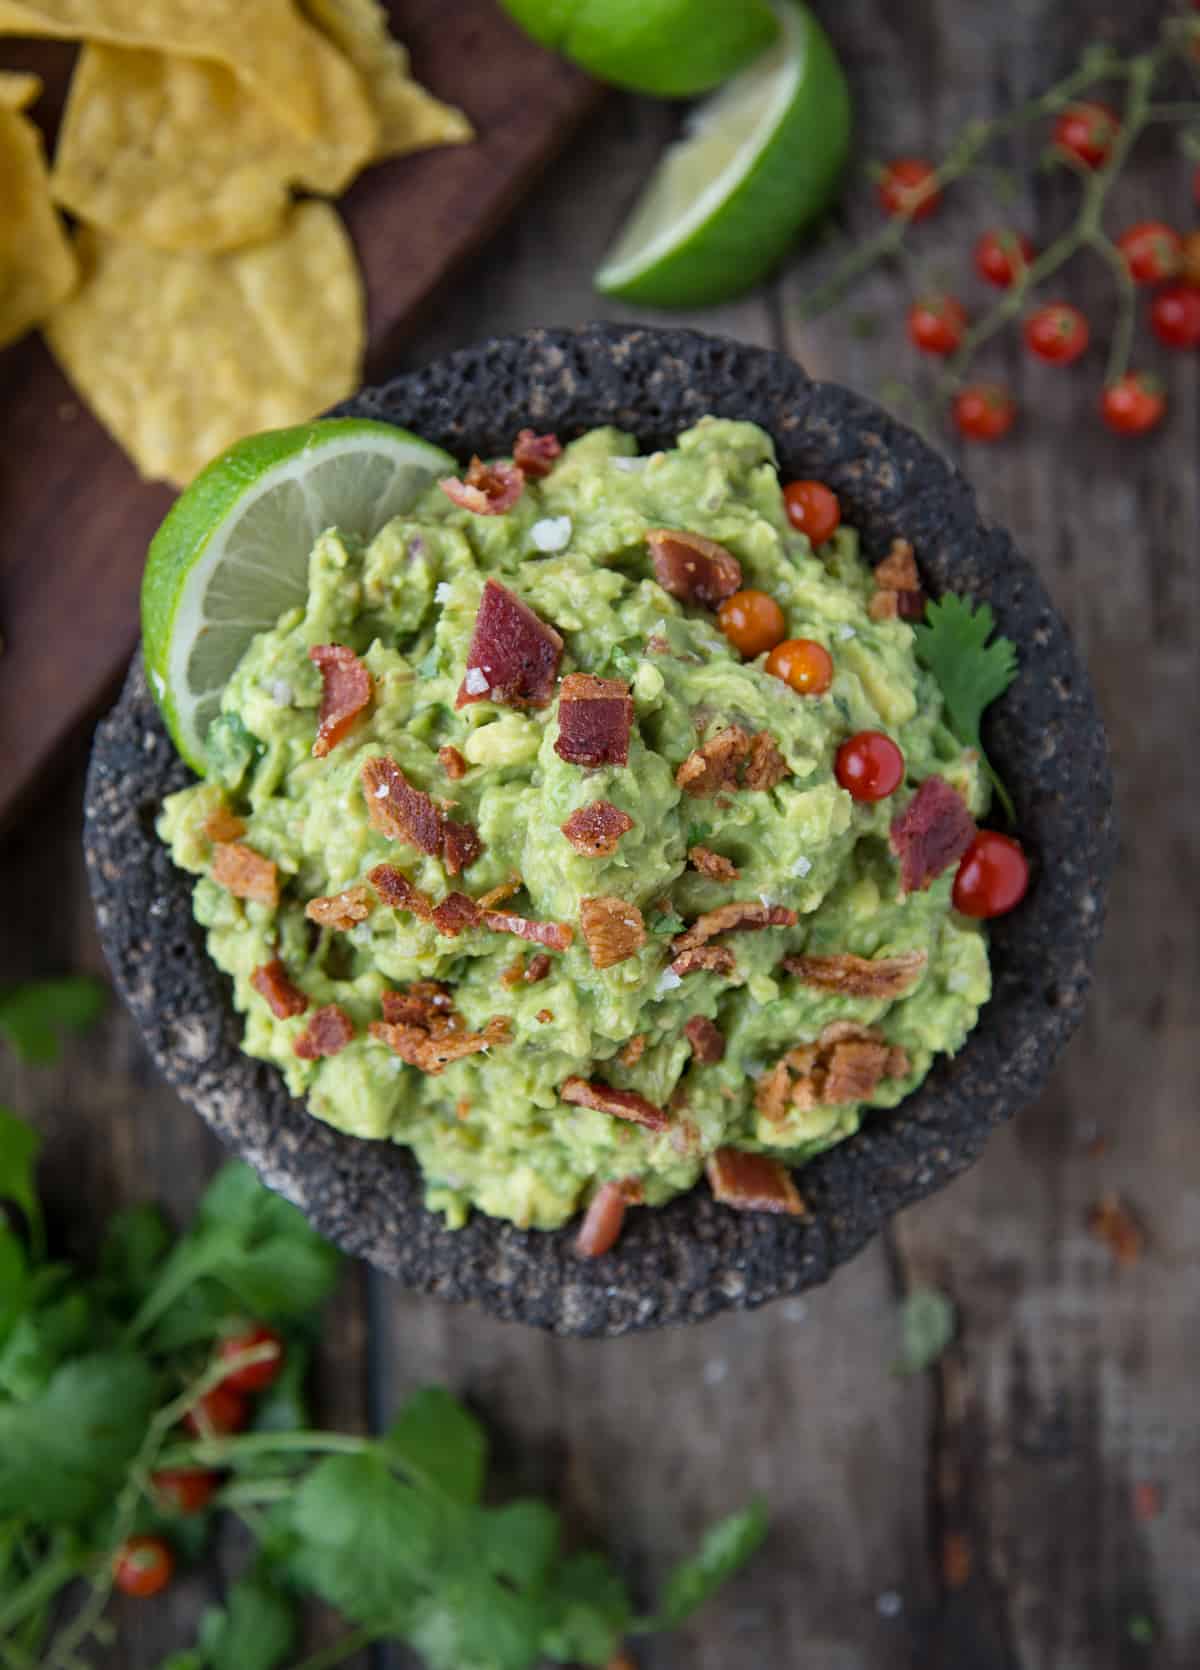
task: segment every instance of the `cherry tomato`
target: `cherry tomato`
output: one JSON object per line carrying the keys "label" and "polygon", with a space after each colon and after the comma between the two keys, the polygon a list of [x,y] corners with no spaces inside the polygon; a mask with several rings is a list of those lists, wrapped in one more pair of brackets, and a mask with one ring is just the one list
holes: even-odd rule
{"label": "cherry tomato", "polygon": [[878,198],[885,213],[891,217],[905,216],[915,221],[926,219],[936,211],[941,201],[941,192],[931,184],[936,170],[926,160],[913,158],[901,158],[890,163],[884,170],[877,186]]}
{"label": "cherry tomato", "polygon": [[1092,100],[1071,104],[1057,118],[1054,128],[1054,142],[1059,151],[1091,169],[1099,169],[1107,159],[1120,128],[1119,116],[1108,106]]}
{"label": "cherry tomato", "polygon": [[955,398],[953,410],[956,424],[961,434],[968,439],[984,441],[999,439],[1012,429],[1017,413],[1016,403],[1006,390],[996,384],[975,384],[964,387]]}
{"label": "cherry tomato", "polygon": [[238,1393],[252,1393],[261,1391],[272,1385],[282,1369],[284,1358],[284,1342],[277,1331],[261,1323],[226,1336],[221,1340],[218,1350],[218,1357],[223,1360],[234,1358],[259,1347],[273,1347],[274,1354],[244,1366],[227,1375],[221,1385]]}
{"label": "cherry tomato", "polygon": [[923,352],[939,355],[950,355],[961,343],[967,322],[965,310],[955,297],[941,296],[916,301],[908,313],[908,329],[911,340]]}
{"label": "cherry tomato", "polygon": [[1065,303],[1052,303],[1038,309],[1026,320],[1024,328],[1025,341],[1031,352],[1050,363],[1065,365],[1075,362],[1087,349],[1090,333],[1087,320],[1077,308]]}
{"label": "cherry tomato", "polygon": [[998,287],[1009,287],[1021,272],[1035,257],[1034,245],[1027,236],[1004,229],[989,231],[982,235],[975,246],[974,258],[976,269],[982,277]]}
{"label": "cherry tomato", "polygon": [[1157,283],[1173,275],[1179,268],[1183,251],[1183,241],[1174,229],[1161,221],[1145,221],[1131,227],[1118,239],[1118,246],[1125,257],[1131,275],[1138,284]]}
{"label": "cherry tomato", "polygon": [[222,1382],[203,1395],[184,1416],[182,1424],[187,1431],[198,1437],[224,1436],[242,1430],[247,1424],[250,1411],[245,1398],[228,1384]]}
{"label": "cherry tomato", "polygon": [[1156,427],[1165,413],[1166,401],[1161,382],[1157,378],[1141,373],[1132,372],[1106,387],[1102,398],[1101,409],[1104,420],[1111,429],[1122,434],[1144,433]]}
{"label": "cherry tomato", "polygon": [[905,764],[903,753],[893,740],[881,732],[865,731],[853,735],[839,747],[835,760],[835,774],[838,782],[855,800],[873,802],[887,798],[898,788],[904,778]]}
{"label": "cherry tomato", "polygon": [[833,678],[833,663],[828,651],[821,644],[809,639],[800,638],[783,641],[772,650],[766,662],[766,671],[784,681],[797,693],[803,695],[819,695],[828,690]]}
{"label": "cherry tomato", "polygon": [[170,1582],[174,1569],[174,1556],[168,1544],[159,1537],[137,1536],[129,1539],[118,1548],[114,1557],[113,1578],[116,1588],[126,1595],[138,1598],[147,1598],[161,1592]]}
{"label": "cherry tomato", "polygon": [[814,547],[830,539],[840,524],[841,516],[840,504],[835,494],[821,482],[808,480],[790,482],[782,489],[786,514],[793,528],[807,535]]}
{"label": "cherry tomato", "polygon": [[786,637],[786,622],[783,610],[777,602],[765,592],[748,588],[734,594],[722,602],[717,612],[718,624],[734,648],[746,659],[752,659],[778,645]]}
{"label": "cherry tomato", "polygon": [[1151,324],[1155,333],[1163,343],[1172,348],[1189,349],[1200,344],[1200,287],[1184,283],[1173,283],[1159,291],[1151,305]]}
{"label": "cherry tomato", "polygon": [[953,907],[964,915],[979,918],[991,918],[1012,910],[1026,894],[1029,880],[1029,865],[1019,841],[988,829],[977,833],[960,862],[952,892]]}
{"label": "cherry tomato", "polygon": [[206,1507],[218,1488],[221,1479],[217,1473],[200,1469],[183,1469],[154,1472],[151,1476],[151,1484],[156,1495],[174,1512],[184,1515],[194,1514]]}
{"label": "cherry tomato", "polygon": [[1200,231],[1194,231],[1183,238],[1179,270],[1184,282],[1200,287]]}

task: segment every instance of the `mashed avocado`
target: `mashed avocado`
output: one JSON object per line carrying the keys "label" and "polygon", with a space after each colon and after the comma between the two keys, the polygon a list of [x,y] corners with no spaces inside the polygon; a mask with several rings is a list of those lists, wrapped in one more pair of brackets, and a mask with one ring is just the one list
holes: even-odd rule
{"label": "mashed avocado", "polygon": [[[209,738],[210,779],[169,798],[159,825],[176,863],[197,875],[193,904],[214,961],[232,977],[248,1053],[275,1063],[314,1116],[355,1135],[408,1143],[426,1175],[428,1203],[460,1225],[471,1206],[525,1226],[557,1227],[586,1204],[600,1182],[635,1178],[652,1206],[693,1185],[717,1148],[738,1147],[798,1164],[857,1129],[866,1106],[894,1106],[922,1080],[937,1053],[960,1048],[991,988],[981,927],[951,910],[952,865],[924,890],[903,894],[888,827],[921,782],[936,772],[979,814],[987,796],[974,757],[951,737],[936,684],[914,659],[913,630],[904,620],[870,618],[875,582],[846,526],[816,553],[785,517],[771,439],[755,425],[707,418],[679,437],[675,449],[638,457],[632,437],[608,428],[578,438],[505,514],[473,514],[436,487],[365,546],[331,529],[313,547],[307,603],[253,641],[226,690]],[[546,706],[514,707],[483,699],[456,708],[485,579],[494,577],[563,637],[561,670],[622,681],[634,703],[627,764],[583,768],[558,754],[560,685]],[[730,647],[711,608],[670,595],[655,579],[646,534],[663,526],[708,536],[740,560],[744,586],[766,591],[784,608],[788,633],[827,647],[835,672],[826,694],[802,696]],[[384,755],[453,819],[474,827],[484,848],[462,873],[374,826],[364,793],[363,765]],[[465,1030],[489,1034],[489,1047],[428,1072],[397,1055],[380,1025],[385,995],[440,980]],[[495,908],[573,931],[567,950],[545,949],[482,924],[447,934],[420,912],[386,903],[366,878],[385,863],[435,905],[456,889],[476,899],[517,880],[520,890]],[[697,797],[675,781],[685,759],[730,727],[774,739],[788,774],[764,789],[737,782]],[[372,702],[323,758],[312,754],[324,681],[308,650],[333,643],[353,650],[371,674]],[[840,742],[863,730],[885,731],[903,750],[906,779],[888,800],[859,802],[837,784],[833,760]],[[682,976],[670,968],[689,924],[731,902],[779,907],[783,925],[728,930],[707,942],[730,953]],[[645,943],[600,967],[580,924],[597,898],[640,911]],[[233,838],[276,866],[278,898],[245,896],[213,878],[214,852]],[[844,957],[905,960],[900,994],[855,993],[810,972]],[[561,829],[574,812],[603,799],[630,824],[605,855],[578,851]],[[570,1079],[637,1093],[664,1114],[660,1130],[560,1096]],[[320,1007],[339,1005],[354,1034],[336,1053],[303,1060],[294,1049]],[[305,916],[308,901],[357,887],[363,919],[323,927]],[[887,1069],[856,1081],[852,1049],[833,1069],[828,1052],[837,1039],[886,1045]],[[305,1012],[279,1015],[254,973],[281,964]]]}

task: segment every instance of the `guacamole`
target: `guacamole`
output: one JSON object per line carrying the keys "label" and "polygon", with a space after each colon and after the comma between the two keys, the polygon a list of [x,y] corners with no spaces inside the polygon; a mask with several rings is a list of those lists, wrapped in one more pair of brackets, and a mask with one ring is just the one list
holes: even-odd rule
{"label": "guacamole", "polygon": [[[694,1185],[715,1153],[750,1152],[797,1165],[855,1131],[868,1108],[894,1106],[966,1038],[991,987],[982,927],[952,910],[953,863],[920,887],[903,879],[891,827],[929,779],[981,814],[988,794],[975,757],[951,736],[936,683],[916,662],[911,624],[872,605],[881,586],[845,525],[818,551],[788,523],[770,437],[753,424],[704,418],[667,450],[639,457],[633,437],[606,427],[545,454],[523,477],[509,465],[473,472],[499,503],[436,486],[365,545],[330,528],[312,549],[307,601],[254,640],[225,691],[209,737],[209,779],[168,798],[159,825],[176,863],[197,876],[193,905],[215,963],[232,977],[247,1053],[275,1063],[312,1115],[356,1136],[407,1143],[423,1168],[428,1205],[459,1226],[472,1207],[523,1226],[559,1227],[611,1182],[651,1207]],[[648,536],[675,529],[735,558],[741,587],[767,593],[783,610],[787,637],[822,645],[833,665],[828,689],[805,695],[734,647],[693,568],[668,590]],[[476,667],[483,616],[495,606],[546,626],[535,652],[554,658],[547,683],[522,686],[532,650],[508,682]],[[839,746],[863,731],[890,737],[903,754],[902,782],[883,799],[855,799],[834,770]]]}

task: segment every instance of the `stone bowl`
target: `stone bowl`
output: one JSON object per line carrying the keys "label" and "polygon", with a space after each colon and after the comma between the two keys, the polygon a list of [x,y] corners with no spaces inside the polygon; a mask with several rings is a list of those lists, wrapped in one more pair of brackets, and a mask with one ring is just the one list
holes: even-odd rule
{"label": "stone bowl", "polygon": [[991,1129],[1033,1100],[1083,1012],[1115,839],[1107,741],[1083,667],[1035,572],[1004,531],[983,525],[967,482],[919,437],[863,398],[837,385],[812,381],[797,364],[773,352],[685,330],[603,325],[489,341],[358,395],[339,410],[408,427],[462,459],[503,452],[523,425],[568,439],[603,423],[635,432],[643,449],[665,446],[704,413],[755,420],[775,438],[783,478],[818,478],[833,487],[873,561],[900,535],[912,541],[927,584],[991,602],[1000,629],[1020,646],[1021,677],[990,714],[985,743],[1015,798],[1021,836],[1035,862],[1035,880],[1026,903],[991,928],[995,993],[961,1054],[938,1062],[920,1089],[894,1110],[871,1113],[860,1132],[808,1165],[800,1176],[809,1215],[799,1219],[733,1211],[714,1202],[704,1185],[658,1210],[633,1212],[614,1251],[590,1261],[573,1252],[575,1229],[528,1233],[477,1213],[456,1233],[423,1207],[420,1174],[404,1147],[347,1136],[311,1118],[270,1066],[243,1056],[228,981],[209,961],[190,907],[191,879],[174,869],[153,831],[160,802],[191,776],[175,755],[136,658],[118,704],[96,733],[86,795],[86,854],[100,931],[114,978],[163,1074],[224,1141],[334,1242],[411,1288],[567,1335],[602,1336],[703,1319],[727,1307],[750,1307],[821,1284],[898,1210],[942,1187],[979,1157]]}

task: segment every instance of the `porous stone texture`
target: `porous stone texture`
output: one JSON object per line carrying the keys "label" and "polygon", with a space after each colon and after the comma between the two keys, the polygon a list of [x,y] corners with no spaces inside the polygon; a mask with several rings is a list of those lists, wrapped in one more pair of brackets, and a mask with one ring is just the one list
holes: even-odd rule
{"label": "porous stone texture", "polygon": [[190,779],[163,730],[138,658],[114,713],[98,729],[88,782],[85,847],[100,929],[114,977],[165,1077],[265,1182],[298,1204],[322,1233],[410,1287],[568,1335],[608,1335],[704,1318],[729,1306],[750,1308],[823,1282],[898,1210],[940,1187],[978,1158],[991,1129],[1033,1099],[1083,1011],[1115,840],[1107,744],[1084,670],[1034,571],[1002,530],[984,527],[963,477],[914,434],[857,394],[809,379],[797,364],[777,354],[691,331],[599,325],[488,342],[364,393],[338,410],[404,425],[461,457],[502,453],[525,425],[569,439],[603,423],[634,431],[644,450],[666,445],[704,413],[755,420],[775,437],[783,479],[815,477],[831,485],[875,561],[898,535],[912,541],[927,585],[991,602],[1000,629],[1020,646],[1021,676],[987,721],[986,746],[1016,798],[1020,834],[1033,858],[1036,877],[1026,904],[991,928],[994,995],[961,1055],[938,1063],[918,1092],[797,1174],[810,1212],[804,1220],[732,1211],[714,1203],[704,1185],[662,1209],[632,1211],[616,1249],[590,1262],[573,1253],[574,1229],[528,1233],[478,1214],[456,1233],[423,1207],[420,1174],[405,1148],[346,1136],[309,1117],[272,1068],[242,1055],[229,981],[210,963],[190,908],[191,879],[173,868],[153,829],[162,797]]}

